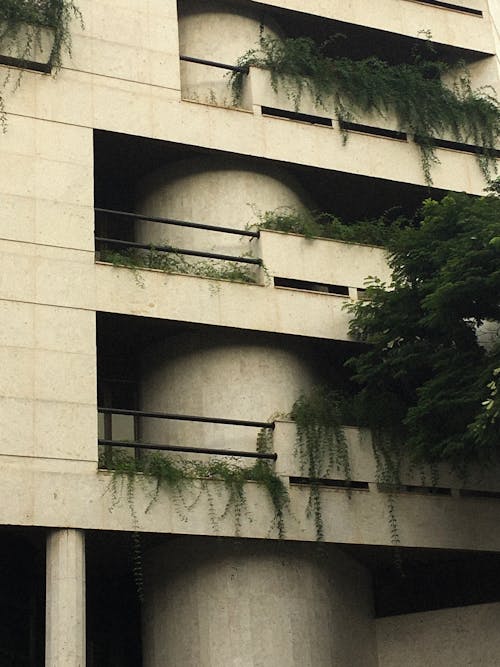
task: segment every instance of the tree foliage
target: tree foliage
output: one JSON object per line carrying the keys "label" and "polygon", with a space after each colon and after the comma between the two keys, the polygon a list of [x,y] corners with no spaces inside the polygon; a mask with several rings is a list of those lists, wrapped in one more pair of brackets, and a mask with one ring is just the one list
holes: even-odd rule
{"label": "tree foliage", "polygon": [[487,321],[492,329],[500,325],[500,200],[493,191],[488,197],[473,198],[464,194],[449,194],[441,202],[427,200],[424,204],[419,228],[403,228],[390,242],[390,265],[393,271],[392,283],[388,285],[372,280],[366,291],[367,298],[350,306],[352,315],[351,332],[357,339],[370,343],[365,352],[349,361],[361,390],[356,400],[360,417],[369,425],[383,430],[392,429],[395,441],[403,442],[412,459],[434,463],[445,460],[461,465],[469,461],[489,457],[500,445],[498,386],[500,359],[499,335],[486,345],[481,343],[478,331]]}

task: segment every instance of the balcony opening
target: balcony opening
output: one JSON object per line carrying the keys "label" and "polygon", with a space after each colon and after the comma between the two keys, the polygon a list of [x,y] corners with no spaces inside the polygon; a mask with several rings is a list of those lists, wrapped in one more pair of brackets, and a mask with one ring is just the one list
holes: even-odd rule
{"label": "balcony opening", "polygon": [[[320,126],[331,127],[331,117],[351,127],[343,127],[345,139],[345,129],[403,141],[407,139],[405,132],[438,135],[447,142],[458,128],[446,120],[446,110],[441,109],[440,96],[433,94],[434,87],[426,89],[430,101],[434,100],[434,115],[444,121],[443,125],[430,123],[423,117],[417,121],[404,111],[407,105],[400,105],[394,114],[390,100],[399,99],[402,83],[388,94],[386,109],[382,100],[373,105],[366,103],[378,87],[376,79],[382,70],[373,66],[373,59],[392,66],[420,64],[414,74],[416,78],[449,80],[449,88],[458,90],[457,99],[463,94],[459,81],[469,76],[473,90],[498,85],[498,75],[493,54],[434,42],[423,34],[414,37],[270,6],[259,6],[252,2],[230,1],[208,3],[178,0],[181,84],[183,98],[217,106],[230,107],[238,106],[250,111],[260,108],[262,115]],[[305,83],[317,65],[304,68],[300,83],[295,82],[293,76],[280,78],[280,66],[271,75],[270,81],[264,65],[275,58],[276,47],[270,48],[263,61],[264,67],[253,67],[254,57],[240,59],[246,54],[258,54],[261,36],[267,39],[309,38],[321,47],[321,55],[340,60],[356,61],[372,59],[372,65],[358,75],[362,81],[375,76],[372,88],[368,88],[362,101],[358,104],[352,91],[340,102],[334,102],[324,90],[327,68],[317,85],[312,85],[312,92]],[[481,11],[438,0],[431,0],[433,6],[482,17]],[[287,58],[293,58],[294,48],[299,50],[296,68],[309,58],[317,59],[317,55],[308,55],[308,47],[296,45],[288,53]],[[465,120],[456,137],[459,141],[470,134],[470,124]],[[428,158],[422,153],[423,165],[426,182],[431,183]],[[410,71],[408,67],[399,75],[405,83]],[[352,74],[352,69],[346,68],[344,83]],[[435,66],[432,62],[445,63],[450,69]],[[415,100],[411,99],[408,104],[415,108]],[[405,88],[409,91],[413,86],[406,83]]]}
{"label": "balcony opening", "polygon": [[[161,169],[175,181],[189,163],[222,163],[231,161],[235,156],[221,151],[209,150],[157,140],[102,131],[94,131],[96,236],[134,242],[140,242],[142,228],[154,231],[157,238],[174,239],[174,226],[137,221],[133,214],[127,217],[126,213],[147,215],[138,196],[139,185]],[[242,159],[239,164],[255,173],[281,172],[285,186],[288,180],[298,192],[305,206],[311,210],[327,212],[348,222],[373,219],[389,212],[389,217],[403,215],[411,218],[427,197],[439,199],[446,193],[438,189],[298,164],[293,164],[257,158]],[[230,222],[226,214],[216,220],[221,227],[237,227],[239,232],[255,229],[252,224],[258,221],[258,215],[282,205],[280,198],[266,202],[264,210],[257,210],[259,193],[250,189],[243,193],[234,192],[233,197],[240,200],[238,207],[226,204],[233,218]],[[210,251],[217,243],[212,235],[207,244],[197,240],[193,230],[191,247]],[[208,216],[200,213],[195,222],[207,224]],[[245,237],[246,250],[252,247],[252,237]],[[227,241],[238,235],[219,235]],[[213,196],[203,186],[205,199]],[[203,239],[204,229],[195,232]]]}
{"label": "balcony opening", "polygon": [[[181,49],[197,48],[196,53],[183,53],[183,55],[212,57],[208,51],[203,51],[205,41],[213,57],[214,49],[225,49],[229,55],[236,44],[227,45],[214,43],[218,36],[205,34],[197,37],[188,22],[193,20],[196,15],[209,12],[215,16],[219,11],[222,16],[234,15],[245,21],[245,26],[251,16],[257,23],[257,39],[259,23],[263,24],[268,33],[288,37],[312,36],[319,44],[329,41],[328,52],[331,56],[358,59],[374,56],[391,63],[406,62],[414,49],[419,49],[423,43],[423,39],[389,32],[306,13],[268,5],[255,7],[256,3],[237,0],[210,3],[210,8],[192,0],[178,0],[178,10],[181,24]],[[455,62],[462,59],[468,61],[488,54],[435,43],[433,49],[435,59]],[[424,4],[430,4],[448,9],[452,9],[476,16],[482,16],[482,11],[439,0],[420,0]],[[243,41],[252,39],[252,29],[239,30],[243,52],[256,46],[250,41],[247,46]],[[226,59],[228,65],[236,64],[235,59]],[[182,20],[186,20],[187,25],[182,29]]]}
{"label": "balcony opening", "polygon": [[[86,531],[86,601],[87,667],[142,667],[141,623],[141,615],[139,592],[133,575],[134,559],[133,533],[101,531]],[[148,535],[141,538],[141,547],[148,543]]]}
{"label": "balcony opening", "polygon": [[[190,0],[178,0],[179,36],[181,59],[181,81],[183,98],[214,105],[228,107],[237,104],[250,109],[252,101],[244,96],[237,103],[233,98],[228,82],[230,74],[243,54],[256,47],[261,33],[274,38],[312,37],[317,43],[326,45],[325,54],[333,57],[357,60],[375,57],[391,64],[407,63],[417,53],[429,60],[439,60],[451,63],[464,62],[471,65],[491,54],[435,43],[428,49],[424,37],[412,37],[287,9],[237,0],[206,3]],[[423,4],[468,14],[472,17],[482,17],[482,11],[439,0],[424,0]],[[233,35],[230,40],[226,39],[227,34]],[[492,61],[488,67],[495,67]]]}
{"label": "balcony opening", "polygon": [[381,617],[497,602],[500,601],[500,554],[487,552],[415,548],[400,548],[400,561],[395,561],[393,547],[351,546],[344,545],[341,548],[368,568],[373,577],[375,598],[375,616]]}
{"label": "balcony opening", "polygon": [[[288,413],[301,393],[316,385],[349,386],[349,376],[343,362],[358,345],[314,340],[298,337],[180,323],[150,318],[98,313],[97,325],[100,466],[104,468],[110,467],[114,456],[140,457],[152,451],[164,451],[168,454],[203,459],[234,456],[243,464],[252,463],[260,457],[257,440],[263,429],[271,432],[274,427],[272,415]],[[266,456],[271,462],[276,458],[271,451]],[[220,377],[227,379],[221,386]]]}

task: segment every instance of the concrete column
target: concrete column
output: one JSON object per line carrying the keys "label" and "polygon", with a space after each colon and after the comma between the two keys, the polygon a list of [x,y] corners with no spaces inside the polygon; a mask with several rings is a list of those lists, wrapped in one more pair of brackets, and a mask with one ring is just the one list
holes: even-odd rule
{"label": "concrete column", "polygon": [[59,529],[51,532],[47,539],[46,582],[46,667],[85,667],[85,568],[84,531],[70,529]]}
{"label": "concrete column", "polygon": [[184,537],[155,548],[145,556],[145,591],[143,611],[143,667],[346,667],[350,666],[373,667],[378,665],[369,574],[360,565],[331,545],[325,545],[320,552],[317,546],[297,543],[246,540],[194,538]]}

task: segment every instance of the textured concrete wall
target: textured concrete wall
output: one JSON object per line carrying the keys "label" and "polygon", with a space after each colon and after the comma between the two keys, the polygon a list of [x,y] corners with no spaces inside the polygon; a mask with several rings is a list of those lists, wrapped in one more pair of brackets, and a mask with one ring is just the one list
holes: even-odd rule
{"label": "textured concrete wall", "polygon": [[413,667],[448,667],[452,664],[456,667],[494,667],[499,664],[500,646],[500,636],[498,630],[500,622],[500,603],[448,609],[379,619],[376,621],[379,652],[379,667],[400,667],[406,665]]}

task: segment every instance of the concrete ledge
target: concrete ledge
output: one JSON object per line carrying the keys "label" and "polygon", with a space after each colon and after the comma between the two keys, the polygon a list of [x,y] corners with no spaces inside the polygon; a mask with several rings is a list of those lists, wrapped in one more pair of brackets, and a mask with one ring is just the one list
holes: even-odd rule
{"label": "concrete ledge", "polygon": [[[6,457],[0,457],[0,523],[8,525],[33,525],[37,526],[184,534],[235,536],[234,517],[228,516],[217,521],[217,532],[208,519],[210,509],[206,495],[202,495],[193,508],[179,514],[171,497],[164,491],[146,514],[154,484],[137,484],[134,499],[137,515],[137,525],[131,513],[126,499],[126,479],[114,503],[110,486],[111,473],[93,471],[87,462],[79,473],[69,468],[58,472],[31,468],[23,461],[6,464]],[[396,508],[401,546],[412,547],[500,551],[500,535],[497,529],[499,500],[464,499],[449,497],[402,495],[397,496]],[[345,490],[324,489],[322,495],[325,541],[352,544],[391,545],[386,494],[375,492],[352,492],[350,498]],[[266,491],[258,483],[250,482],[245,486],[249,513],[242,516],[241,537],[262,538],[277,537],[272,529],[273,513]],[[305,516],[309,495],[307,487],[292,486],[290,490],[291,508],[286,520],[286,539],[315,541],[314,522]],[[225,505],[223,486],[211,481],[217,513],[222,513]],[[197,496],[195,491],[185,499]]]}

